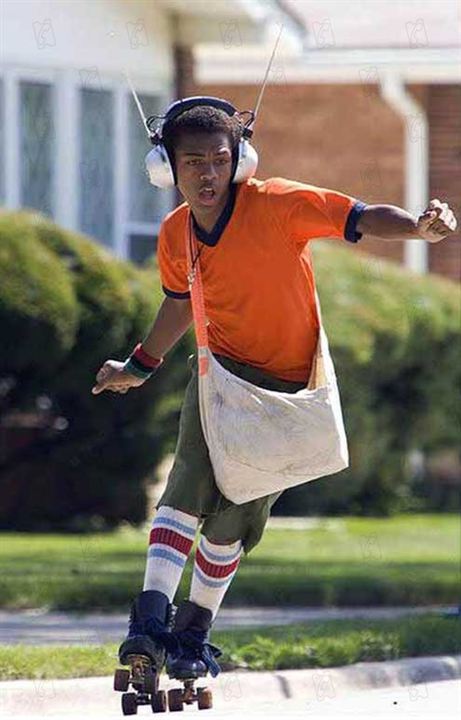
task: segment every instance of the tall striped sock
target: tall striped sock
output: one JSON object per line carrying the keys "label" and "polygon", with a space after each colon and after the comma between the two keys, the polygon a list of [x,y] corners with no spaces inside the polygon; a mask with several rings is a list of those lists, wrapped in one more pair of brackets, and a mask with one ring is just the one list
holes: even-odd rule
{"label": "tall striped sock", "polygon": [[170,602],[172,602],[179,584],[181,576],[193,543],[199,522],[198,518],[168,506],[160,506],[154,518],[150,535],[143,590],[157,590],[168,596]]}
{"label": "tall striped sock", "polygon": [[232,544],[226,545],[219,545],[212,543],[202,535],[197,549],[195,558],[189,599],[202,607],[208,608],[215,618],[227,590],[238,568],[242,551],[242,544],[240,540]]}

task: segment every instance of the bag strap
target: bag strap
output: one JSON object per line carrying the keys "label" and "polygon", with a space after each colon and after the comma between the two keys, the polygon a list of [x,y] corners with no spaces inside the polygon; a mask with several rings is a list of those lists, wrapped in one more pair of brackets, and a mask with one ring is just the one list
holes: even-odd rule
{"label": "bag strap", "polygon": [[198,361],[199,375],[205,375],[208,370],[208,355],[209,345],[202,280],[197,243],[192,225],[192,216],[189,209],[186,225],[185,239],[187,262],[188,280],[191,299],[195,332],[198,351]]}
{"label": "bag strap", "polygon": [[[202,280],[198,248],[192,224],[192,216],[189,209],[186,225],[185,239],[189,288],[191,295],[194,325],[198,351],[198,360],[199,376],[207,375],[209,363],[209,345]],[[314,288],[316,308],[319,322],[319,336],[308,384],[308,389],[313,389],[325,384],[326,380],[323,353],[324,340],[320,304],[317,289]]]}

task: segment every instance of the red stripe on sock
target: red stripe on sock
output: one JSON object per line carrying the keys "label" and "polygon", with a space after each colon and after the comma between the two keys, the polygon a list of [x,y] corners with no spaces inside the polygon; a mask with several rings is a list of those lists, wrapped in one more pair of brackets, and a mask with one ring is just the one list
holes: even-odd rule
{"label": "red stripe on sock", "polygon": [[198,547],[196,554],[196,561],[200,569],[208,576],[214,578],[224,578],[231,574],[237,567],[240,561],[240,557],[228,565],[218,565],[208,562]]}
{"label": "red stripe on sock", "polygon": [[173,548],[178,551],[188,556],[194,541],[170,529],[159,527],[155,527],[150,531],[149,545],[156,544],[163,544]]}

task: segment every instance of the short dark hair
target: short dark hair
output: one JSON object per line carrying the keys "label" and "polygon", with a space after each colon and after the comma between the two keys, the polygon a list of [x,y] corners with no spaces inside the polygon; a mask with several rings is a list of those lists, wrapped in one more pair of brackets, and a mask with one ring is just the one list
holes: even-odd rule
{"label": "short dark hair", "polygon": [[211,106],[196,106],[182,113],[171,121],[165,123],[162,130],[162,138],[175,174],[176,176],[175,158],[174,151],[180,137],[187,133],[198,132],[207,133],[222,132],[228,135],[234,157],[243,131],[243,124],[237,115],[232,117],[222,110]]}

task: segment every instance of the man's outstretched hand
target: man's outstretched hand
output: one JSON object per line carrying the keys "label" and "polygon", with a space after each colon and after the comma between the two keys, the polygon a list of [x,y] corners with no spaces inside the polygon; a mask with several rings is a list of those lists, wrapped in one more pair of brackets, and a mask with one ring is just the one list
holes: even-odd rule
{"label": "man's outstretched hand", "polygon": [[457,222],[453,212],[450,208],[447,203],[442,203],[437,199],[432,199],[427,208],[422,215],[418,218],[417,225],[418,236],[428,242],[435,243],[454,233],[457,227]]}
{"label": "man's outstretched hand", "polygon": [[113,360],[107,360],[96,375],[96,383],[92,389],[92,393],[96,395],[106,390],[119,393],[124,394],[131,388],[140,386],[146,381],[133,375],[124,370],[124,363]]}

